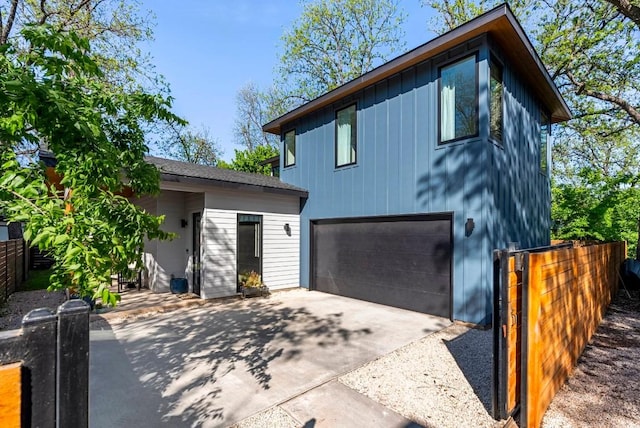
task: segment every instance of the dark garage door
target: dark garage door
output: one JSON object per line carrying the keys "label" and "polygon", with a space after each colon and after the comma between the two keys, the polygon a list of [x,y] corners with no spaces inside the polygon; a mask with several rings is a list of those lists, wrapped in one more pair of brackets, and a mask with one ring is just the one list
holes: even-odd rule
{"label": "dark garage door", "polygon": [[382,217],[351,219],[312,221],[312,264],[313,288],[321,291],[450,318],[451,314],[451,215],[431,215],[403,217]]}

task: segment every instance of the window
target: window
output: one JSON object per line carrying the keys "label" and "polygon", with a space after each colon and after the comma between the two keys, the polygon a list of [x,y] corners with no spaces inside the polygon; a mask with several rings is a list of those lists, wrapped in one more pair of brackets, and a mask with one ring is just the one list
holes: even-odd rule
{"label": "window", "polygon": [[548,116],[545,113],[541,113],[540,130],[540,142],[539,147],[540,167],[540,171],[546,175],[548,172],[548,137],[550,134],[550,125]]}
{"label": "window", "polygon": [[356,163],[357,145],[356,120],[356,105],[354,104],[336,112],[336,152],[335,156],[336,160],[336,167],[339,167],[354,164]]}
{"label": "window", "polygon": [[295,165],[296,147],[296,138],[295,130],[292,130],[285,133],[284,140],[284,151],[285,153],[284,166],[287,167]]}
{"label": "window", "polygon": [[503,128],[503,91],[502,68],[499,64],[494,61],[491,61],[490,66],[490,137],[499,142],[502,142]]}
{"label": "window", "polygon": [[477,82],[476,59],[474,55],[440,69],[440,139],[441,143],[478,135],[478,120],[477,97],[478,86]]}

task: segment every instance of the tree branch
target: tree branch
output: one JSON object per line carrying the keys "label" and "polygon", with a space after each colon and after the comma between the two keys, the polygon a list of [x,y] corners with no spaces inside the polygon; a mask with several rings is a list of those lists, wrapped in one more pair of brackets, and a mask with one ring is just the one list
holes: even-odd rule
{"label": "tree branch", "polygon": [[609,3],[615,7],[618,11],[631,20],[640,28],[640,6],[634,5],[628,0],[605,0]]}
{"label": "tree branch", "polygon": [[[2,31],[0,35],[0,44],[6,44],[14,22],[17,10],[17,5],[18,7],[19,0],[12,0],[11,5],[7,19],[7,22]],[[1,26],[1,19],[0,24]]]}
{"label": "tree branch", "polygon": [[626,112],[632,121],[639,125],[640,125],[640,111],[633,106],[626,100],[617,96],[612,95],[597,91],[592,90],[586,87],[586,84],[582,82],[578,82],[575,78],[572,73],[567,72],[566,75],[576,88],[576,92],[578,95],[583,94],[587,96],[611,103],[619,107]]}

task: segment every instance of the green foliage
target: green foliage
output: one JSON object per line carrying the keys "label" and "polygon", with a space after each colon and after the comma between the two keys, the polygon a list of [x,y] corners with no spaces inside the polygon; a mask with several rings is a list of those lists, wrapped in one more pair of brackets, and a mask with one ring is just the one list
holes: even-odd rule
{"label": "green foliage", "polygon": [[[111,272],[124,270],[132,261],[142,265],[141,256],[145,236],[150,239],[170,237],[159,228],[163,218],[149,215],[118,194],[128,185],[137,195],[155,193],[159,190],[157,169],[143,161],[148,149],[144,142],[144,125],[152,121],[183,122],[169,111],[170,100],[140,91],[124,92],[101,80],[102,71],[91,56],[89,42],[72,33],[60,32],[48,25],[38,26],[24,25],[22,35],[32,48],[28,51],[17,49],[11,44],[3,45],[0,57],[0,139],[2,146],[0,177],[0,208],[11,222],[25,222],[25,239],[51,255],[55,261],[51,281],[51,289],[73,287],[83,296],[101,297],[105,303],[115,304],[119,297],[108,290]],[[15,151],[25,140],[33,144],[45,144],[57,159],[55,171],[61,177],[60,188],[45,182],[42,165],[19,158]]]}
{"label": "green foliage", "polygon": [[49,288],[50,282],[50,277],[53,272],[50,268],[46,270],[33,270],[29,271],[28,279],[19,287],[21,291],[25,291],[44,290]]}
{"label": "green foliage", "polygon": [[397,0],[317,0],[303,2],[303,12],[293,27],[286,31],[282,38],[283,44],[283,52],[280,58],[279,73],[282,81],[280,85],[285,94],[285,98],[292,98],[294,104],[309,101],[363,74],[386,61],[394,53],[404,48],[402,26],[406,15],[399,9]]}
{"label": "green foliage", "polygon": [[553,225],[552,234],[552,239],[602,240],[606,241],[625,240],[629,243],[629,254],[635,254],[635,250],[638,243],[637,226],[640,202],[640,190],[623,181],[616,183],[608,180],[594,183],[572,184],[561,184],[552,186],[552,195],[553,199],[552,210]]}
{"label": "green foliage", "polygon": [[261,165],[260,163],[268,159],[278,156],[279,152],[274,146],[267,145],[256,146],[254,150],[235,150],[235,157],[230,164],[225,162],[220,162],[217,167],[252,173],[257,173],[265,175],[271,175],[271,165]]}

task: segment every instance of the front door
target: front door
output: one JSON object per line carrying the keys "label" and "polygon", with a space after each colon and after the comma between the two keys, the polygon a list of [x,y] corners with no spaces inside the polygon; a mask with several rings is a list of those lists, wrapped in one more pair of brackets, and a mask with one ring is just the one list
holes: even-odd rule
{"label": "front door", "polygon": [[262,275],[262,264],[261,260],[262,246],[262,216],[258,215],[238,214],[237,255],[237,291],[240,292],[240,276],[249,274],[253,271]]}
{"label": "front door", "polygon": [[200,295],[201,277],[201,213],[193,213],[192,220],[192,226],[193,234],[192,241],[193,245],[192,252],[193,290],[194,294]]}

